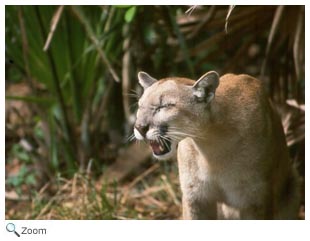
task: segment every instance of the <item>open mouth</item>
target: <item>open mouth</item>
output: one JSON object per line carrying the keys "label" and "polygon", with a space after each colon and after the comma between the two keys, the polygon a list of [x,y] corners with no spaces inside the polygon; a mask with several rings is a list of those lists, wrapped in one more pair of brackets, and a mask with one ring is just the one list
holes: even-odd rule
{"label": "open mouth", "polygon": [[171,143],[170,141],[165,139],[161,139],[160,141],[150,140],[149,142],[151,147],[154,154],[158,156],[167,154],[168,153],[171,151]]}

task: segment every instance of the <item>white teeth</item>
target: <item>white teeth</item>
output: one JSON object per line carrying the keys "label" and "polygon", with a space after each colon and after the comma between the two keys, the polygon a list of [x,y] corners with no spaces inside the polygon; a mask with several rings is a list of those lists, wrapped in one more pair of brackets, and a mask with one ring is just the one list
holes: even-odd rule
{"label": "white teeth", "polygon": [[164,148],[160,145],[159,147],[160,151],[164,151]]}

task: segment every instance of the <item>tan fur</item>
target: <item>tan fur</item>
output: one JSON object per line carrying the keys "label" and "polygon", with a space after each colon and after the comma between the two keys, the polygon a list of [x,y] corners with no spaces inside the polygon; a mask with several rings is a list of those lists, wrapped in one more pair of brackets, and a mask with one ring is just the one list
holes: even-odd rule
{"label": "tan fur", "polygon": [[[183,136],[178,143],[177,155],[182,195],[183,219],[296,219],[299,205],[298,177],[289,160],[288,153],[282,126],[279,118],[273,110],[270,104],[260,81],[247,75],[240,75],[226,74],[220,78],[220,84],[216,90],[214,99],[207,105],[196,103],[192,95],[191,87],[196,81],[183,78],[168,78],[160,80],[145,90],[139,102],[140,106],[137,115],[137,123],[146,122],[150,125],[150,131],[157,128],[162,122],[189,133],[188,137]],[[151,115],[147,106],[155,106],[160,97],[164,101],[172,101],[176,106]]]}

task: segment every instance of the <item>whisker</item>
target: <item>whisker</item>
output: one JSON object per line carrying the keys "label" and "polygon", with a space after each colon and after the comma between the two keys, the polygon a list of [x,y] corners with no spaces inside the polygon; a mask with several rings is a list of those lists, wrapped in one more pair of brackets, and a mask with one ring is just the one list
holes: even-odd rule
{"label": "whisker", "polygon": [[171,130],[169,129],[167,133],[172,134],[177,134],[186,135],[193,136],[197,137],[195,136],[200,136],[199,134],[195,134],[197,133],[196,131],[184,130]]}
{"label": "whisker", "polygon": [[138,100],[141,96],[141,94],[136,91],[132,89],[131,89],[129,93],[124,93],[124,95],[125,95],[137,98]]}
{"label": "whisker", "polygon": [[138,98],[140,97],[136,94],[128,93],[123,93],[124,96],[135,97],[133,98]]}
{"label": "whisker", "polygon": [[[188,129],[188,126],[185,130],[188,131],[194,132],[198,132],[199,130],[198,129],[193,127],[189,127]],[[183,131],[184,129],[176,128],[178,127],[173,127],[169,126],[169,130],[179,131]]]}
{"label": "whisker", "polygon": [[180,136],[169,135],[169,138],[174,141],[178,142],[182,140],[184,138],[178,137]]}
{"label": "whisker", "polygon": [[170,149],[167,142],[163,141],[164,145],[167,149]]}
{"label": "whisker", "polygon": [[129,142],[133,140],[134,138],[135,140],[135,136],[133,132],[131,135],[126,138],[126,142]]}
{"label": "whisker", "polygon": [[161,144],[159,145],[163,145],[163,142],[161,138],[159,137],[161,136],[156,136],[157,143],[158,142]]}
{"label": "whisker", "polygon": [[179,131],[168,131],[167,134],[169,135],[184,136],[190,137],[194,138],[205,139],[204,137],[198,135],[190,134],[192,133],[187,133]]}
{"label": "whisker", "polygon": [[134,89],[130,89],[130,92],[135,94],[138,95],[139,94],[137,90]]}
{"label": "whisker", "polygon": [[161,133],[157,130],[153,132],[155,133],[155,135],[159,136],[163,139],[168,141],[175,140],[173,141],[178,141],[178,139],[173,138],[175,139],[171,138],[170,137],[170,136],[167,137],[160,134]]}
{"label": "whisker", "polygon": [[138,102],[134,102],[134,103],[130,105],[130,109],[131,108],[138,106]]}
{"label": "whisker", "polygon": [[[155,131],[154,132],[154,133],[157,137],[158,142],[160,142],[160,144],[166,146],[166,148],[170,149],[169,148],[169,147],[167,143],[168,142],[166,142],[167,141],[171,142],[171,140],[178,141],[178,140],[168,137],[161,135],[159,131],[157,130]],[[163,141],[165,140],[166,140],[166,141]]]}
{"label": "whisker", "polygon": [[157,129],[155,132],[154,130],[154,135],[160,136],[163,140],[164,139],[168,141],[171,141],[172,140],[177,142],[183,139],[182,137],[184,136],[188,136],[191,134],[184,134],[183,136],[179,135],[177,136],[175,133],[175,132],[168,131],[166,136],[161,135],[159,131]]}
{"label": "whisker", "polygon": [[168,141],[172,141],[171,140],[175,141],[179,141],[181,139],[179,138],[174,137],[176,136],[171,136],[169,135],[168,137],[164,136],[161,136],[162,138]]}
{"label": "whisker", "polygon": [[201,139],[205,139],[203,137],[195,136],[196,135],[182,134],[173,134],[176,136],[180,138],[182,137],[185,138],[187,137]]}

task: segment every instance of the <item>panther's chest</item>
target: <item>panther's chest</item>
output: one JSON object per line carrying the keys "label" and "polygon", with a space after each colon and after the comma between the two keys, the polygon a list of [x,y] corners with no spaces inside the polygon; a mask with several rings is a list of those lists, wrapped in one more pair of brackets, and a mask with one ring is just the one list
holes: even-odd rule
{"label": "panther's chest", "polygon": [[191,140],[186,139],[179,143],[178,152],[178,161],[180,181],[181,188],[183,195],[190,199],[201,200],[207,199],[211,201],[221,201],[223,196],[223,191],[220,186],[221,180],[219,179],[219,175],[214,173],[211,168],[206,161],[204,157],[193,145]]}
{"label": "panther's chest", "polygon": [[244,205],[252,198],[253,190],[258,190],[260,187],[260,177],[255,174],[255,169],[243,168],[243,166],[238,164],[238,160],[235,160],[233,155],[225,155],[229,157],[227,162],[221,155],[208,155],[209,158],[213,157],[212,160],[206,158],[206,156],[201,153],[195,144],[192,139],[186,139],[179,143],[178,152],[178,161],[180,181],[181,189],[184,197],[193,201],[214,202],[224,203],[233,207],[238,208]]}

